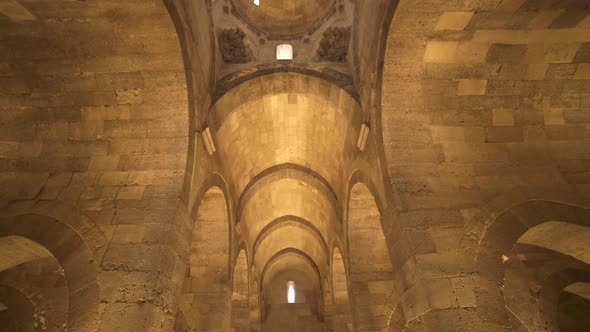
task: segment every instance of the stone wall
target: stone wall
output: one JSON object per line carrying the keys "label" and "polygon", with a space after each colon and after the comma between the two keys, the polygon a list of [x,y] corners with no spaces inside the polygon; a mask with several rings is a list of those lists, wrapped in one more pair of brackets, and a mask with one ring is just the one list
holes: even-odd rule
{"label": "stone wall", "polygon": [[401,198],[401,216],[390,221],[390,251],[394,253],[405,293],[400,300],[412,329],[471,329],[498,330],[507,326],[487,325],[495,320],[482,320],[473,279],[475,253],[485,250],[478,244],[495,216],[511,207],[532,199],[544,199],[588,206],[590,199],[588,181],[590,138],[588,111],[589,90],[587,46],[590,39],[586,1],[553,1],[495,0],[491,1],[400,1],[391,25],[384,62],[381,114],[385,155],[392,186]]}
{"label": "stone wall", "polygon": [[[296,308],[296,319],[309,328],[323,328],[324,323],[360,330],[506,330],[534,325],[530,308],[518,305],[520,299],[531,299],[522,286],[529,281],[551,286],[537,298],[554,303],[563,285],[554,278],[576,281],[580,272],[568,272],[572,265],[557,264],[553,275],[533,274],[518,257],[537,257],[518,241],[535,224],[555,220],[583,225],[590,205],[590,103],[590,21],[587,0],[371,1],[354,3],[353,56],[347,58],[356,87],[328,83],[318,68],[308,69],[316,75],[253,71],[217,94],[215,78],[221,77],[209,1],[164,0],[98,1],[32,0],[1,8],[0,29],[0,186],[0,236],[23,235],[48,249],[53,264],[63,269],[63,277],[52,287],[17,292],[55,294],[57,313],[45,322],[53,326],[64,320],[71,330],[90,331],[137,330],[146,331],[237,328],[258,331],[261,320],[272,317],[263,328],[276,329],[292,312],[260,295],[276,284],[282,291],[285,275],[296,270],[315,276],[308,289],[313,308]],[[1,294],[28,313],[46,305],[6,292]],[[366,149],[361,153],[355,146],[362,123],[371,127]],[[200,132],[209,127],[218,151],[208,155]],[[209,194],[214,186],[226,202],[211,210]],[[239,285],[231,281],[242,248]],[[341,249],[342,261],[335,270],[331,249]],[[561,310],[576,300],[563,298]],[[263,278],[270,265],[272,283]],[[504,286],[514,290],[507,298],[502,291]],[[351,7],[341,11],[348,21]]]}
{"label": "stone wall", "polygon": [[[96,2],[46,1],[27,1],[22,5],[34,16],[33,20],[19,21],[3,18],[0,22],[0,69],[1,175],[3,216],[32,212],[52,216],[80,232],[83,241],[97,251],[92,260],[99,267],[100,309],[96,303],[96,320],[83,328],[109,331],[125,328],[133,330],[161,330],[173,322],[169,313],[174,311],[173,283],[168,282],[175,268],[165,237],[175,216],[186,168],[189,134],[189,114],[187,84],[182,52],[173,22],[162,1],[107,1]],[[59,243],[65,235],[56,234],[52,241]],[[71,314],[76,315],[76,308],[71,308]]]}

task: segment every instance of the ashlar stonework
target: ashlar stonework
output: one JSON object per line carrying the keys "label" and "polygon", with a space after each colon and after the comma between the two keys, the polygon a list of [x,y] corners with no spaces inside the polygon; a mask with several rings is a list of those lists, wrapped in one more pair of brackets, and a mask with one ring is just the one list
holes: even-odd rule
{"label": "ashlar stonework", "polygon": [[[126,0],[5,0],[0,3],[0,331],[259,331],[280,332],[419,331],[590,331],[590,16],[588,0],[478,0],[462,1],[368,0],[259,0]],[[276,61],[276,46],[289,43],[295,51],[292,61]]]}

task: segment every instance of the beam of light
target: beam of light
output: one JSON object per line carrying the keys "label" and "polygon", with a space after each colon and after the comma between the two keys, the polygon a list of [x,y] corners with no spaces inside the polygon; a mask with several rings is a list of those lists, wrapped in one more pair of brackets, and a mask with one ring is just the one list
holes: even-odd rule
{"label": "beam of light", "polygon": [[257,6],[261,5],[260,4],[260,0],[254,0],[254,4]]}

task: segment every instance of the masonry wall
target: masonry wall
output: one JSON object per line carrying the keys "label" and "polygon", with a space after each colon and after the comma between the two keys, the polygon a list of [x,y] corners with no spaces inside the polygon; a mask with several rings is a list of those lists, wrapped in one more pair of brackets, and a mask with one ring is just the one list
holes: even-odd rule
{"label": "masonry wall", "polygon": [[590,141],[588,54],[590,38],[587,12],[584,1],[552,1],[497,0],[445,2],[400,1],[390,29],[384,65],[381,113],[385,154],[392,187],[400,195],[402,212],[398,220],[391,220],[390,251],[399,258],[400,302],[411,330],[469,329],[500,330],[508,327],[502,324],[481,319],[477,312],[474,259],[480,243],[492,216],[530,199],[543,199],[586,205],[590,202],[588,180]]}
{"label": "masonry wall", "polygon": [[0,184],[4,189],[0,195],[3,216],[32,212],[55,217],[80,233],[86,243],[95,253],[93,264],[99,268],[100,307],[97,321],[88,323],[88,328],[98,327],[102,332],[122,329],[158,331],[167,327],[173,319],[174,301],[172,295],[174,284],[167,282],[175,268],[165,237],[175,216],[185,171],[188,150],[189,122],[187,83],[180,43],[172,20],[163,2],[155,1],[102,1],[93,3],[64,1],[30,1],[22,4],[35,16],[36,20],[16,22],[2,18],[0,32]]}

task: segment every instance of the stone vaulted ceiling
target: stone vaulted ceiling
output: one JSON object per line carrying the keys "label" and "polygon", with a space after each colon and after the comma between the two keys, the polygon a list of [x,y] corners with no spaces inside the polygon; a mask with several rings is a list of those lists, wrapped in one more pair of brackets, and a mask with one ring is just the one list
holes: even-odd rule
{"label": "stone vaulted ceiling", "polygon": [[[35,331],[443,331],[556,331],[589,330],[590,254],[590,0],[84,0],[0,0],[0,329]],[[293,60],[276,60],[276,47],[282,43],[293,46]],[[288,287],[295,285],[295,303],[288,304]]]}
{"label": "stone vaulted ceiling", "polygon": [[[212,3],[213,28],[218,55],[215,61],[215,77],[217,81],[214,94],[216,99],[235,86],[253,77],[278,71],[296,71],[328,79],[354,94],[353,85],[352,27],[354,18],[354,3],[348,0],[304,1],[261,1],[259,6],[248,0],[219,0]],[[292,61],[276,61],[276,46],[285,43],[293,45],[295,57]]]}
{"label": "stone vaulted ceiling", "polygon": [[232,0],[231,2],[237,12],[243,20],[256,29],[265,34],[274,38],[281,37],[285,38],[294,37],[308,33],[317,28],[324,22],[322,22],[335,8],[336,0],[315,0],[311,1],[303,0],[297,0],[261,1],[258,6],[253,5],[253,1],[245,0]]}

